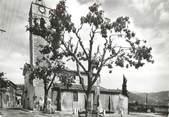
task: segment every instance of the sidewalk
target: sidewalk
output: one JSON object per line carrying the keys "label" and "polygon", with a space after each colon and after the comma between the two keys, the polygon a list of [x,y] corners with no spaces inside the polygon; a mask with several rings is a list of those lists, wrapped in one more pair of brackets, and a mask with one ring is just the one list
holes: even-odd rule
{"label": "sidewalk", "polygon": [[78,117],[78,115],[75,115],[71,113],[73,112],[68,112],[58,111],[53,114],[50,114],[44,113],[40,111],[36,111],[24,109],[21,108],[21,110],[26,112],[33,113],[35,115],[37,116],[35,117],[43,117],[41,116],[48,117]]}

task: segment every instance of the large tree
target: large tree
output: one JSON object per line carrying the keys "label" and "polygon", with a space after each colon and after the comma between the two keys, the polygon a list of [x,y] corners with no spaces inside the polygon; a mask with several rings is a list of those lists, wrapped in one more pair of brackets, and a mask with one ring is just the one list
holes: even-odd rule
{"label": "large tree", "polygon": [[[50,14],[49,19],[45,20],[44,18],[39,18],[41,19],[34,18],[34,22],[32,27],[29,27],[29,31],[36,35],[41,36],[47,43],[43,48],[43,54],[47,54],[52,53],[52,59],[57,60],[58,54],[60,57],[76,64],[76,68],[79,76],[81,85],[86,95],[86,111],[90,111],[89,102],[89,97],[93,86],[99,77],[103,67],[107,67],[110,69],[117,66],[122,67],[126,67],[126,68],[134,66],[136,69],[143,66],[147,62],[153,62],[151,52],[152,48],[146,46],[146,40],[141,40],[135,37],[135,33],[129,29],[130,25],[129,17],[119,17],[114,21],[104,16],[104,12],[101,8],[99,4],[95,3],[90,6],[87,15],[83,16],[79,19],[81,24],[76,24],[72,22],[71,16],[68,12],[64,0],[56,4],[56,9],[51,9],[49,13]],[[87,76],[87,80],[88,80],[87,84],[84,84],[84,78],[81,74],[83,71]],[[48,26],[46,22],[50,22]]]}

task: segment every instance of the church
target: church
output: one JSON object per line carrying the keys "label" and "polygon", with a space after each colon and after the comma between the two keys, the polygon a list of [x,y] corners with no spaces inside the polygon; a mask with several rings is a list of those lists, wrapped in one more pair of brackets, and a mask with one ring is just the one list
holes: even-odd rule
{"label": "church", "polygon": [[[80,111],[85,109],[85,94],[80,84],[80,81],[77,75],[76,76],[77,73],[78,72],[69,70],[68,72],[73,74],[77,77],[75,82],[72,86],[68,88],[58,82],[56,82],[50,90],[49,97],[51,101],[51,103],[55,108],[56,111],[68,111],[73,113],[76,110]],[[129,113],[128,112],[128,97],[124,95],[121,94],[123,94],[121,90],[119,90],[107,89],[100,86],[101,78],[99,78],[92,89],[90,99],[90,103],[91,109],[93,109],[95,105],[96,106],[108,113],[118,113],[120,108],[123,108],[125,114]],[[34,108],[34,103],[35,97],[39,99],[42,98],[43,100],[44,96],[43,82],[39,80],[35,80],[31,81],[29,79],[29,73],[27,72],[28,73],[24,73],[25,78],[24,99],[25,99],[23,105],[24,108],[33,110]],[[50,8],[46,7],[44,2],[42,1],[44,0],[35,0],[31,5],[29,15],[29,24],[31,27],[33,20],[31,20],[35,17],[39,18],[44,17],[42,18],[47,18],[48,14],[48,12]],[[40,50],[39,45],[44,44],[45,44],[45,41],[40,37],[35,35],[30,32],[29,36],[30,48],[30,64],[34,65],[37,59],[41,56],[39,50]],[[99,97],[95,96],[99,91]],[[87,82],[87,80],[84,78],[86,80],[83,82]],[[85,77],[85,73],[84,76]]]}
{"label": "church", "polygon": [[[74,112],[75,111],[84,111],[85,107],[85,94],[83,90],[82,86],[81,86],[77,75],[76,82],[69,88],[65,87],[63,84],[59,83],[55,83],[51,91],[51,95],[52,103],[56,106],[57,110],[64,111]],[[94,108],[94,106],[98,107],[100,112],[104,111],[107,113],[119,113],[119,109],[122,108],[123,108],[123,112],[127,114],[128,112],[128,97],[123,95],[122,94],[121,90],[115,89],[117,90],[111,89],[107,89],[98,85],[101,83],[97,82],[93,87],[91,91],[89,101],[90,99],[90,106],[92,111]],[[99,97],[97,97],[98,95],[98,91],[99,93]]]}

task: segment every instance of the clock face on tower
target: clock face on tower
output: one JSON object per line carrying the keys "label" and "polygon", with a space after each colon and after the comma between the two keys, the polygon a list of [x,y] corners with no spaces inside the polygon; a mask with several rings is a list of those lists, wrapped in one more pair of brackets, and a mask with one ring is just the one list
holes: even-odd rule
{"label": "clock face on tower", "polygon": [[46,12],[46,10],[44,6],[40,5],[39,5],[38,9],[40,13],[45,14]]}

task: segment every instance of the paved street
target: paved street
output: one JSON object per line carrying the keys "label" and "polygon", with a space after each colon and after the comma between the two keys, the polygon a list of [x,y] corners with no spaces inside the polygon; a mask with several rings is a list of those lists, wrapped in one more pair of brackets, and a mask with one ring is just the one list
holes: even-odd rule
{"label": "paved street", "polygon": [[0,117],[77,117],[77,116],[67,113],[61,113],[59,112],[55,114],[46,114],[39,112],[30,111],[21,109],[0,109]]}
{"label": "paved street", "polygon": [[25,111],[18,109],[2,109],[0,110],[0,114],[1,116],[0,117],[42,117],[44,116],[40,116],[36,115],[38,113],[28,112],[30,111]]}
{"label": "paved street", "polygon": [[[65,113],[61,113],[59,112],[55,114],[45,114],[37,112],[30,111],[18,109],[0,109],[0,117],[78,117],[76,116],[71,114]],[[123,117],[168,117],[166,116],[152,113],[131,113],[130,115],[126,115]],[[120,115],[116,115],[115,114],[111,115],[106,115],[106,117],[120,117]]]}

